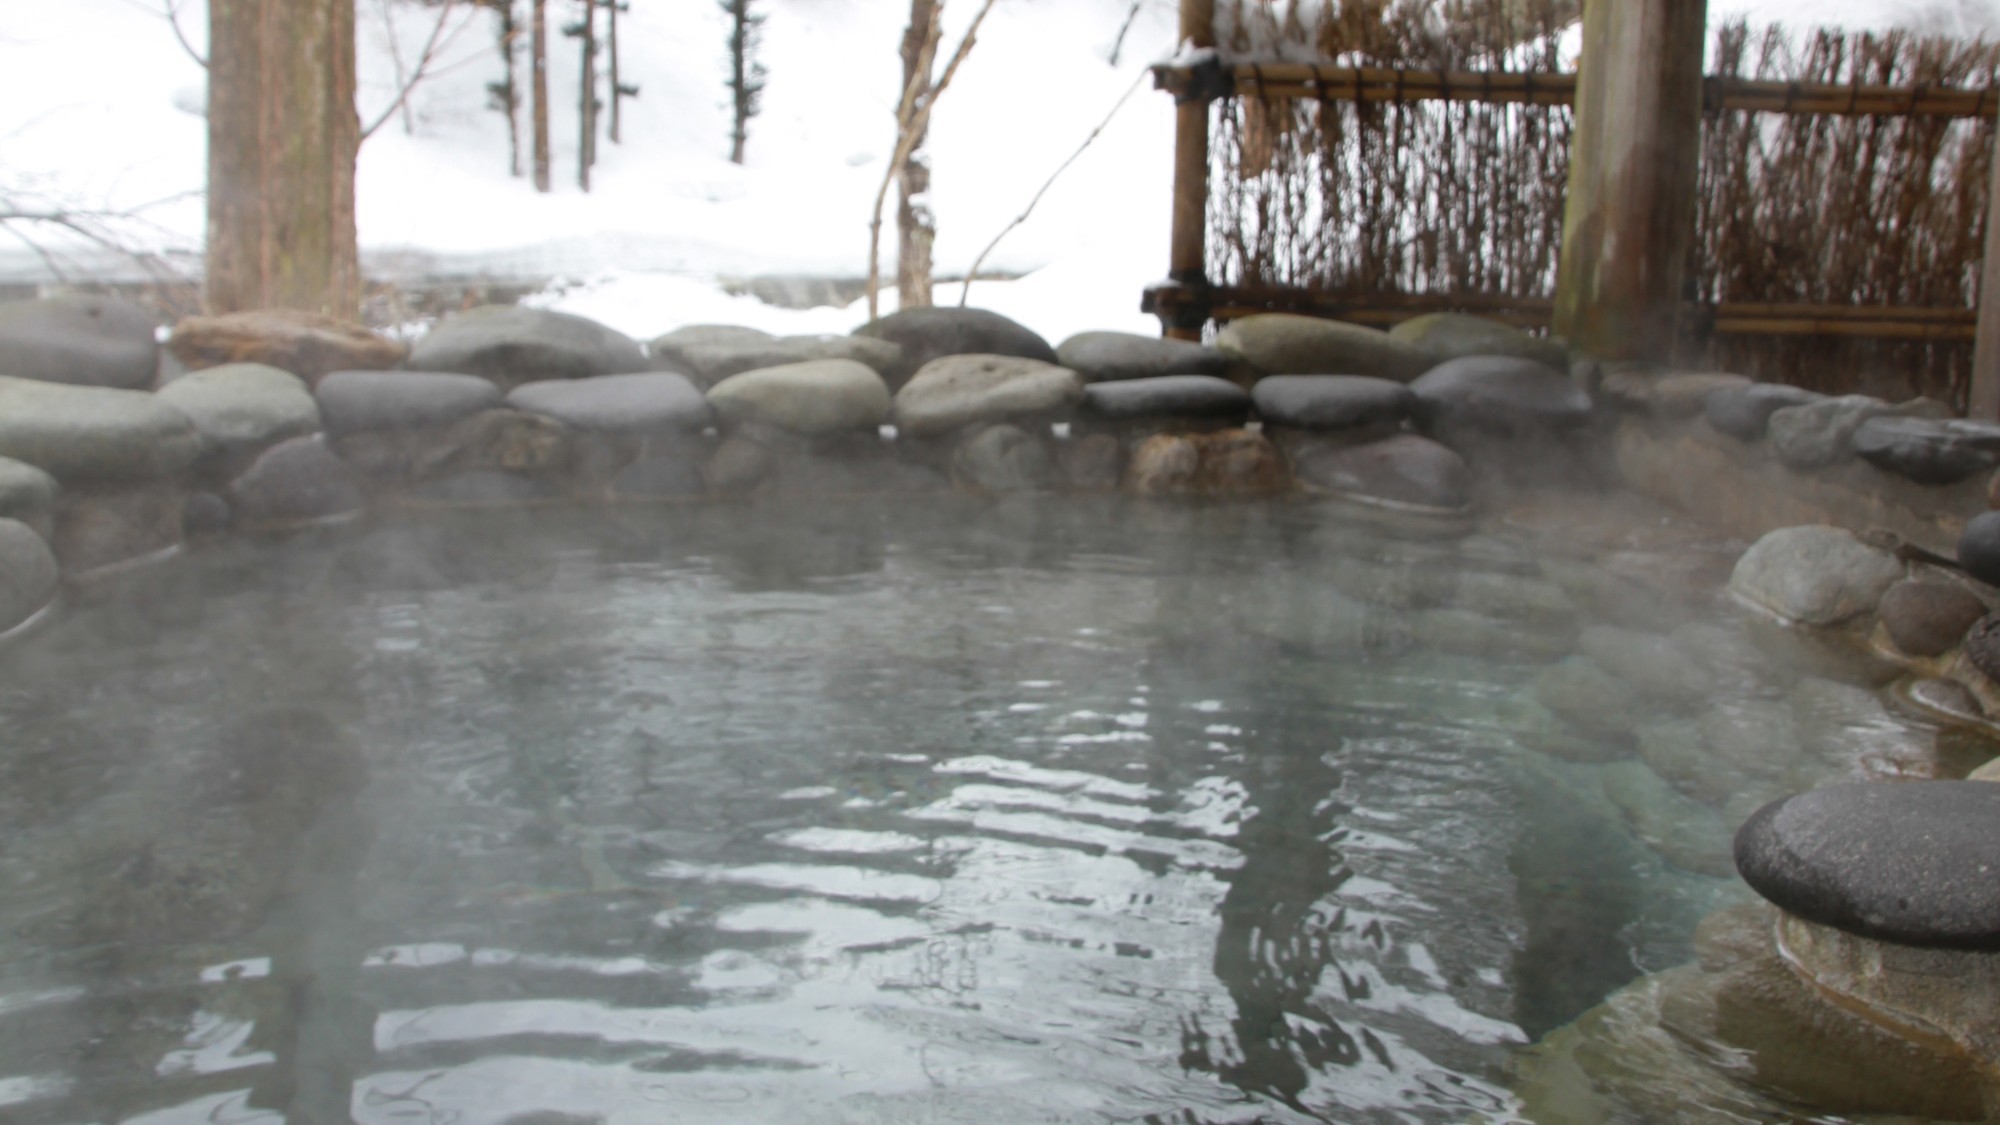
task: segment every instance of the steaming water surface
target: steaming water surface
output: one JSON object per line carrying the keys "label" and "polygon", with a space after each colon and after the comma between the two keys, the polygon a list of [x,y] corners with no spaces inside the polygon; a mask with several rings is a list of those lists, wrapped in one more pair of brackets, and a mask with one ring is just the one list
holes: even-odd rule
{"label": "steaming water surface", "polygon": [[219,549],[106,594],[0,660],[0,1113],[17,1122],[292,1122],[1467,1121],[1509,1117],[1509,1057],[1640,972],[1686,961],[1694,920],[1742,891],[1732,880],[1675,868],[1639,840],[1587,767],[1524,746],[1517,701],[1578,625],[1560,615],[1483,616],[1482,588],[1541,579],[1540,562],[1585,547],[1506,527],[1457,541],[1399,535],[1317,505],[1197,508],[1043,499],[1022,508],[965,502],[425,518],[331,538]]}

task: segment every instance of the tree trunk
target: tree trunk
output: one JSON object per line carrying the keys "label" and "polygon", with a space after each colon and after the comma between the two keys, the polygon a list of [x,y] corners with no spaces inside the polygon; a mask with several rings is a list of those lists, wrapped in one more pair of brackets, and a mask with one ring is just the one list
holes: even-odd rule
{"label": "tree trunk", "polygon": [[210,0],[208,225],[204,306],[210,314],[269,307],[304,309],[350,320],[358,318],[360,290],[353,182],[361,128],[355,108],[355,12],[353,0]]}
{"label": "tree trunk", "polygon": [[546,0],[531,0],[531,65],[534,183],[537,191],[545,193],[551,191],[551,168],[547,55]]}
{"label": "tree trunk", "polygon": [[516,46],[519,30],[515,15],[514,0],[502,0],[498,6],[498,48],[503,60],[504,79],[492,87],[501,109],[506,114],[509,146],[509,171],[511,177],[520,177],[523,173],[518,119],[519,115],[520,88],[516,78]]}
{"label": "tree trunk", "polygon": [[[930,173],[925,145],[928,126],[923,124],[909,147],[910,155],[898,177],[898,300],[900,309],[932,306],[932,249],[935,238],[935,222],[929,205]],[[920,106],[932,97],[930,62],[923,50],[933,24],[941,18],[942,0],[911,0],[911,18],[901,47],[905,91],[915,86],[918,95],[912,104]]]}
{"label": "tree trunk", "polygon": [[622,143],[621,130],[621,111],[622,95],[618,34],[618,18],[622,0],[611,0],[606,4],[608,25],[607,34],[609,61],[609,81],[611,93],[609,135],[613,143]]}
{"label": "tree trunk", "polygon": [[581,70],[579,102],[580,131],[579,152],[579,185],[585,193],[591,190],[591,169],[595,162],[596,124],[597,116],[595,15],[597,0],[584,0],[581,33]]}
{"label": "tree trunk", "polygon": [[749,54],[748,0],[726,0],[724,7],[731,21],[729,44],[731,73],[729,84],[732,98],[733,118],[730,161],[740,165],[744,163],[749,113]]}

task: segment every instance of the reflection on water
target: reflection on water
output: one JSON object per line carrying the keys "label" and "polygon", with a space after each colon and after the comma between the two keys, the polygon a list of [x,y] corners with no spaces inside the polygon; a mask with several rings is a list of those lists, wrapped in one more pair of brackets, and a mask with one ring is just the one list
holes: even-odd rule
{"label": "reflection on water", "polygon": [[483,516],[386,525],[349,537],[230,548],[105,594],[0,663],[0,1108],[16,1122],[557,1122],[1506,1120],[1510,1054],[1639,973],[1685,960],[1693,919],[1737,893],[1732,882],[1677,869],[1640,840],[1585,767],[1529,749],[1512,704],[1588,618],[1539,575],[1546,537],[1501,532],[1452,541],[1401,536],[1308,504],[1209,508],[1046,501]]}

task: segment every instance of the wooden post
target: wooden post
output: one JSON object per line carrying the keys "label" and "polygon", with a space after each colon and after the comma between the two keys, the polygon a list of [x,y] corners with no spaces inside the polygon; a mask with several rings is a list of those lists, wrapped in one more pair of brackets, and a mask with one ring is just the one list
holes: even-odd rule
{"label": "wooden post", "polygon": [[1575,123],[1553,330],[1583,353],[1601,359],[1663,364],[1670,361],[1694,228],[1703,98],[1702,79],[1707,0],[1587,0],[1575,104]]}
{"label": "wooden post", "polygon": [[[1177,109],[1172,229],[1169,279],[1185,285],[1206,285],[1206,218],[1210,156],[1209,118],[1211,105],[1205,97],[1182,102]],[[1214,0],[1180,0],[1180,38],[1182,48],[1215,48]],[[1184,319],[1164,325],[1166,337],[1199,341],[1203,325]]]}
{"label": "wooden post", "polygon": [[1994,160],[1989,173],[1983,262],[1980,286],[1975,348],[1968,395],[1967,417],[1984,421],[2000,421],[2000,127],[1996,127],[1994,142]]}

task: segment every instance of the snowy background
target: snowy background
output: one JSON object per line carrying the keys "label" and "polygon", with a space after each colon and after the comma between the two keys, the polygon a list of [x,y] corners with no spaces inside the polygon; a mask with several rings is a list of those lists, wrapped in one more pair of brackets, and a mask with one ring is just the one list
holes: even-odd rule
{"label": "snowy background", "polygon": [[[865,306],[788,310],[725,292],[728,282],[766,274],[857,279],[866,271],[868,211],[891,149],[901,67],[896,53],[909,7],[903,0],[761,0],[767,86],[742,167],[729,163],[724,16],[714,0],[633,0],[621,23],[623,77],[643,90],[625,105],[624,144],[601,141],[592,194],[576,187],[576,42],[554,34],[574,4],[550,0],[555,191],[543,196],[508,173],[505,117],[488,109],[486,84],[501,77],[490,13],[462,9],[436,74],[412,95],[413,135],[397,116],[363,144],[358,169],[359,239],[371,275],[555,279],[537,302],[595,317],[642,338],[688,323],[729,321],[787,333],[847,331],[865,319]],[[159,0],[0,0],[0,192],[27,203],[142,212],[121,230],[152,248],[198,256],[205,166],[202,72],[175,41]],[[1142,0],[1115,66],[1109,57],[1132,0],[999,0],[966,64],[936,110],[930,143],[939,277],[962,273],[1175,40],[1177,0]],[[1165,274],[1173,129],[1170,99],[1143,88],[983,268],[1022,276],[973,286],[971,303],[1007,312],[1053,340],[1090,327],[1156,333],[1158,322],[1137,312],[1141,288]],[[1990,0],[1711,0],[1710,17],[1980,34],[2000,25]],[[383,0],[358,0],[362,120],[381,114],[397,89],[388,36],[414,58],[436,18],[430,9]],[[43,268],[29,249],[0,245],[0,280],[35,278]],[[979,5],[973,0],[948,4],[944,55]],[[197,48],[205,48],[205,10],[190,0],[181,19]],[[893,194],[885,221],[884,261],[893,275]],[[956,303],[959,287],[940,285],[938,303]]]}

